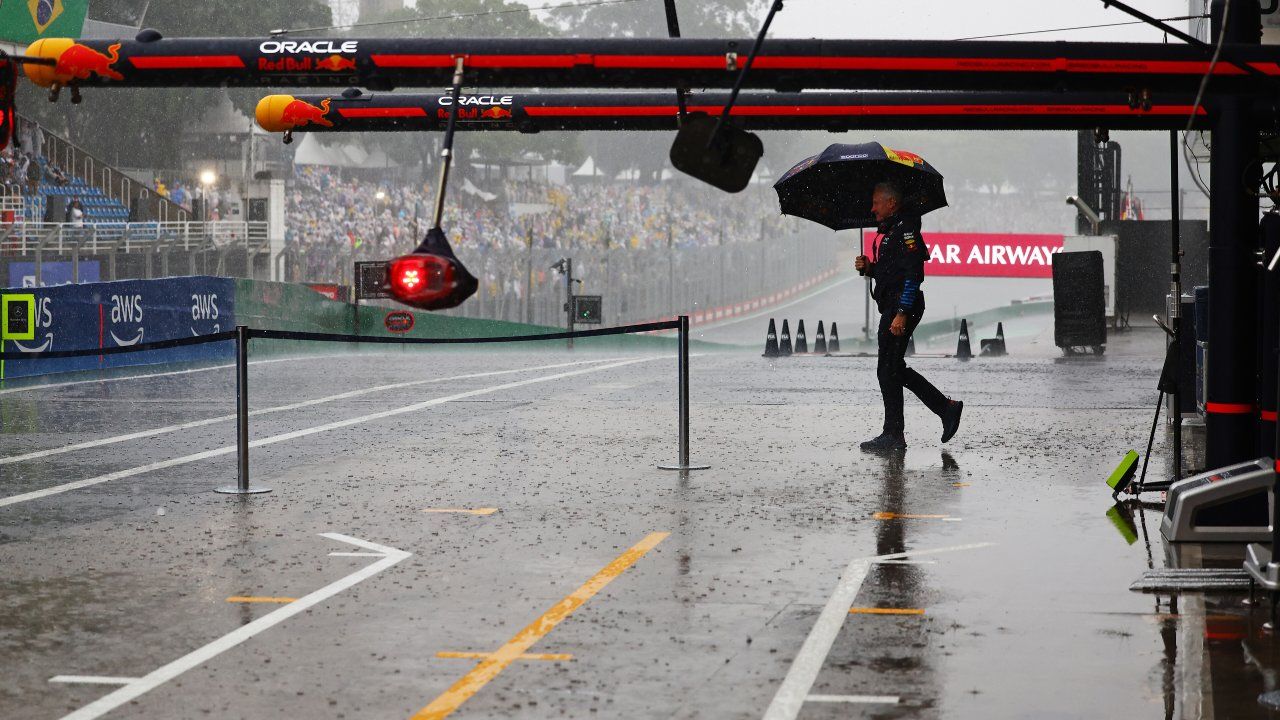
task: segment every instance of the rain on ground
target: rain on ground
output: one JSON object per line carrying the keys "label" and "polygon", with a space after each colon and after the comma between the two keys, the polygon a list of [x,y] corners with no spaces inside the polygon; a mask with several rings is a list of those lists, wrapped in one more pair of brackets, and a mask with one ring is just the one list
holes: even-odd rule
{"label": "rain on ground", "polygon": [[[1059,363],[1047,319],[1010,331],[1010,357],[962,362],[943,357],[917,357],[911,364],[968,407],[960,435],[942,447],[935,417],[908,400],[908,452],[889,458],[860,453],[856,444],[879,430],[873,357],[760,358],[764,318],[701,329],[692,362],[692,457],[712,468],[684,474],[655,469],[676,459],[676,363],[672,352],[527,350],[326,351],[287,359],[264,354],[250,363],[252,480],[272,493],[241,498],[211,492],[235,480],[232,368],[155,366],[108,379],[77,376],[3,388],[0,614],[0,715],[6,718],[459,717],[777,718],[1266,717],[1255,701],[1276,668],[1263,612],[1240,605],[1241,596],[1152,596],[1128,591],[1143,570],[1166,563],[1157,510],[1134,519],[1141,539],[1131,544],[1105,515],[1111,504],[1102,483],[1123,448],[1143,446],[1163,348],[1158,332],[1137,330],[1114,337],[1103,362]],[[781,317],[840,320],[846,338],[857,334],[848,276],[840,276],[779,312]],[[1160,438],[1152,472],[1168,472]]]}

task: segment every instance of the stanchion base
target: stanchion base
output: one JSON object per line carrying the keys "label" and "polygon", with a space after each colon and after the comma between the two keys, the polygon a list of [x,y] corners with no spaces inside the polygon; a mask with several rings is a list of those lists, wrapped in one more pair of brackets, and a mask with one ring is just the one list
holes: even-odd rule
{"label": "stanchion base", "polygon": [[690,465],[686,466],[676,465],[659,465],[657,469],[672,471],[685,471],[710,469],[711,465]]}
{"label": "stanchion base", "polygon": [[260,486],[251,486],[247,489],[243,489],[236,485],[215,488],[215,492],[221,494],[240,495],[263,494],[273,491],[269,488]]}

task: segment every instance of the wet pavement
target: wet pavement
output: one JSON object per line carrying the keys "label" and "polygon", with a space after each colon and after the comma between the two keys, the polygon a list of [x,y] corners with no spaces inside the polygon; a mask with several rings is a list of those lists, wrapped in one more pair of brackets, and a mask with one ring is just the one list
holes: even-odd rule
{"label": "wet pavement", "polygon": [[[266,362],[251,365],[252,478],[272,493],[240,499],[211,492],[235,480],[232,372],[224,368],[110,381],[0,390],[0,650],[2,718],[783,718],[1269,718],[1255,697],[1276,686],[1276,646],[1238,594],[1142,595],[1127,589],[1146,569],[1168,563],[1156,509],[1137,514],[1134,543],[1112,525],[1104,479],[1128,448],[1144,448],[1159,369],[1160,338],[1144,330],[1116,338],[1102,362],[1056,363],[1053,353],[1010,342],[1011,357],[968,362],[920,357],[911,364],[967,406],[962,430],[944,449],[937,420],[911,398],[907,404],[909,450],[896,458],[864,455],[856,443],[877,433],[880,415],[872,357],[762,359],[758,350],[702,353],[692,363],[693,458],[713,468],[681,475],[654,468],[677,457],[675,357],[629,353],[397,352]],[[1239,547],[1181,549],[1180,562],[1230,566]],[[1167,442],[1159,440],[1152,473],[1167,473]]]}

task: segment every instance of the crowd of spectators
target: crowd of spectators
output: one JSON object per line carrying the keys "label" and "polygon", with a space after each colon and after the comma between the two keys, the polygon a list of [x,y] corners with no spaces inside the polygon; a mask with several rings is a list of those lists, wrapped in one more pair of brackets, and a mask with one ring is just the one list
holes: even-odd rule
{"label": "crowd of spectators", "polygon": [[[454,189],[446,204],[443,225],[456,247],[475,250],[534,247],[549,248],[632,248],[697,247],[759,239],[763,218],[777,218],[776,208],[685,182],[644,185],[628,183],[559,184],[521,179],[483,188],[492,199]],[[382,256],[410,250],[427,228],[434,202],[434,189],[427,184],[384,184],[341,175],[337,170],[315,166],[299,167],[287,191],[286,220],[287,243],[303,248],[345,248]]]}
{"label": "crowd of spectators", "polygon": [[67,174],[44,155],[45,136],[42,130],[34,123],[20,118],[13,141],[0,154],[0,184],[12,192],[28,194],[34,194],[42,183],[60,185],[66,185],[69,181]]}

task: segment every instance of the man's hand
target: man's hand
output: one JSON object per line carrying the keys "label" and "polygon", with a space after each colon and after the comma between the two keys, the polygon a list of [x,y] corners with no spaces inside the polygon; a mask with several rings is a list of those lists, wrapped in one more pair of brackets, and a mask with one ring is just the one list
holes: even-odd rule
{"label": "man's hand", "polygon": [[906,332],[906,316],[901,313],[897,313],[891,323],[889,330],[894,336],[903,336]]}
{"label": "man's hand", "polygon": [[859,274],[865,274],[870,264],[867,257],[863,255],[859,255],[855,260],[855,268]]}

